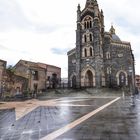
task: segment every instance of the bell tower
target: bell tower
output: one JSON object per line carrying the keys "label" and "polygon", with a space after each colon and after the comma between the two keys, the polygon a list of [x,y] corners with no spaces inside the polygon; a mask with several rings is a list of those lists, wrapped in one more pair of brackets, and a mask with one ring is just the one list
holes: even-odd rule
{"label": "bell tower", "polygon": [[[104,15],[103,11],[99,9],[97,0],[86,0],[85,7],[82,9],[79,4],[77,8],[76,37],[76,47],[68,52],[68,79],[70,87],[78,88],[83,87],[87,88],[88,87],[98,87],[96,88],[107,87],[111,88],[114,87],[119,87],[119,88],[123,86],[128,87],[132,85],[132,91],[134,88],[135,71],[134,62],[134,56],[132,51],[130,42],[123,41],[115,34],[115,29],[112,25],[109,32],[104,30]],[[129,71],[131,68],[131,72]]]}
{"label": "bell tower", "polygon": [[94,85],[97,87],[101,87],[102,75],[104,67],[103,64],[103,51],[104,31],[104,17],[102,9],[100,12],[98,4],[96,0],[87,0],[85,6],[85,7],[81,12],[81,8],[80,5],[78,5],[77,10],[77,21],[76,40],[76,75],[77,73],[76,82],[80,84],[78,86],[84,85],[85,80],[86,81],[88,81],[90,80],[85,78],[87,77],[83,74],[82,75],[82,71],[91,68],[90,72],[93,73],[93,79],[89,81],[91,81],[93,82],[94,81],[93,85]]}

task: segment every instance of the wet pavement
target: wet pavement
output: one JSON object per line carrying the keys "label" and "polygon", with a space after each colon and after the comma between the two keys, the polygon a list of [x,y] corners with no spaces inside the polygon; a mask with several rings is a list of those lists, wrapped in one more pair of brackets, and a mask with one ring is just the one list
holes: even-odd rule
{"label": "wet pavement", "polygon": [[122,98],[106,96],[107,97],[96,97],[92,96],[90,97],[70,97],[60,98],[45,100],[40,100],[36,99],[25,101],[19,102],[0,102],[0,140],[49,140],[53,139],[60,140],[140,140],[140,99],[135,100],[136,105],[131,107],[131,101],[129,97]]}

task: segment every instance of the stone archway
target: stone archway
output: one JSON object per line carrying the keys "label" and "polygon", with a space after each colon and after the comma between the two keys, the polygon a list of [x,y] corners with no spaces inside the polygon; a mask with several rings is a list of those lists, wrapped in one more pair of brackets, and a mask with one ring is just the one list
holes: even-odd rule
{"label": "stone archway", "polygon": [[84,82],[87,87],[89,87],[93,86],[93,75],[91,71],[89,70],[88,70],[85,75],[85,81]]}
{"label": "stone archway", "polygon": [[72,78],[72,88],[76,88],[76,77],[75,74]]}
{"label": "stone archway", "polygon": [[96,85],[95,80],[95,71],[92,67],[88,66],[90,67],[87,67],[82,70],[81,77],[81,86],[84,87],[94,87]]}
{"label": "stone archway", "polygon": [[119,86],[121,86],[121,87],[125,85],[126,85],[126,80],[125,73],[121,72],[120,71],[119,78]]}
{"label": "stone archway", "polygon": [[75,88],[76,88],[76,73],[73,73],[70,78],[70,87]]}
{"label": "stone archway", "polygon": [[117,85],[120,86],[127,86],[128,85],[128,81],[127,72],[122,70],[120,70],[117,74],[116,76],[117,80]]}

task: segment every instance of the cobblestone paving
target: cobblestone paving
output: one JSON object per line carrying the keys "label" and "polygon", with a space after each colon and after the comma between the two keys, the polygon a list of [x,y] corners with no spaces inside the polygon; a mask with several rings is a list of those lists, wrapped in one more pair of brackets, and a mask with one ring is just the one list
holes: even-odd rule
{"label": "cobblestone paving", "polygon": [[[87,114],[90,112],[95,110],[111,101],[117,97],[110,97],[108,96],[104,98],[102,97],[86,97],[81,98],[79,97],[76,98],[72,97],[62,98],[58,98],[52,102],[44,100],[42,101],[35,100],[31,100],[27,102],[20,102],[16,103],[14,102],[15,106],[13,106],[13,102],[0,102],[0,140],[39,140],[45,139],[46,136],[56,131]],[[118,140],[140,140],[140,100],[138,99],[135,101],[137,106],[131,106],[130,103],[131,101],[129,97],[127,97],[124,99],[122,98],[109,106],[105,108],[93,116],[88,119],[77,125],[73,128],[63,133],[55,138],[58,140]],[[32,106],[31,112],[25,113],[25,107],[31,108]],[[24,112],[15,111],[18,110],[20,105],[23,110],[24,107]],[[18,114],[19,113],[24,115],[17,119],[16,119]],[[35,105],[31,106],[26,105],[30,103]]]}

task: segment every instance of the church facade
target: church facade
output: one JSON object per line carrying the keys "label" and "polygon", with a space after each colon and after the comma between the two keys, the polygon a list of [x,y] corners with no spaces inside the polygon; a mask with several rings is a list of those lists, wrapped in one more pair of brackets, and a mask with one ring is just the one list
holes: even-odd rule
{"label": "church facade", "polygon": [[123,41],[116,35],[114,27],[112,25],[109,32],[107,32],[103,29],[105,28],[104,21],[104,15],[102,10],[99,10],[98,4],[96,0],[86,0],[85,8],[82,11],[80,5],[78,5],[77,10],[77,18],[76,41],[76,47],[67,53],[68,57],[68,79],[70,87],[99,87],[97,88],[104,87],[118,87],[122,86],[129,87],[134,87],[135,83],[135,75],[134,60],[134,56],[132,51],[130,42]]}

